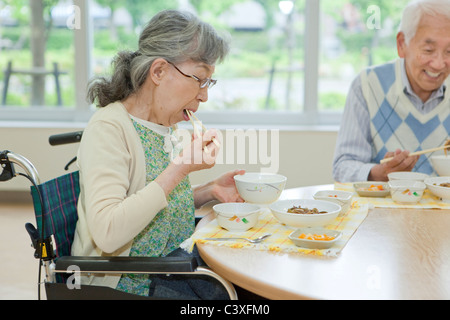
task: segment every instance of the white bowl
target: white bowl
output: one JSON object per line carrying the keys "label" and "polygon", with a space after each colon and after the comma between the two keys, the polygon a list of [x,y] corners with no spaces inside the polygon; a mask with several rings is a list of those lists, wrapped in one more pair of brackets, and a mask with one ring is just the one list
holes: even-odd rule
{"label": "white bowl", "polygon": [[428,189],[436,196],[442,199],[443,200],[450,200],[450,188],[446,187],[440,186],[440,184],[445,183],[450,183],[450,176],[445,176],[447,177],[432,177],[425,180],[425,183]]}
{"label": "white bowl", "polygon": [[[289,235],[289,239],[294,242],[295,245],[300,247],[312,249],[324,249],[332,247],[340,238],[342,234],[340,231],[335,230],[331,230],[319,227],[315,228],[301,228],[296,230]],[[316,234],[321,235],[325,234],[334,238],[333,240],[329,240],[325,241],[323,240],[319,240],[303,239],[298,237],[302,234]]]}
{"label": "white bowl", "polygon": [[401,171],[397,172],[392,172],[388,174],[388,177],[389,181],[398,180],[410,180],[421,181],[423,182],[427,177],[428,179],[429,175],[422,173],[416,172]]}
{"label": "white bowl", "polygon": [[352,192],[343,191],[337,190],[324,190],[316,192],[312,197],[316,200],[320,200],[329,201],[337,204],[341,206],[342,207],[341,212],[341,213],[345,213],[350,209],[351,201],[353,194]]}
{"label": "white bowl", "polygon": [[237,190],[243,199],[247,202],[259,204],[268,204],[277,200],[283,191],[286,184],[287,178],[283,175],[267,173],[246,173],[243,175],[238,175],[234,176]]}
{"label": "white bowl", "polygon": [[[321,200],[303,199],[292,199],[290,200],[280,200],[270,205],[269,207],[272,213],[278,221],[290,227],[298,228],[307,227],[322,227],[332,223],[339,214],[341,210],[341,206],[335,203]],[[320,211],[325,211],[328,213],[310,214],[301,214],[289,213],[286,211],[294,206],[311,209],[316,208]]]}
{"label": "white bowl", "polygon": [[449,156],[443,155],[435,155],[437,156],[432,156],[430,157],[432,165],[436,172],[439,176],[450,176],[450,154]]}
{"label": "white bowl", "polygon": [[230,231],[245,231],[253,227],[257,224],[260,212],[260,207],[256,205],[247,203],[221,203],[213,206],[216,217],[218,223],[221,227]]}
{"label": "white bowl", "polygon": [[395,202],[402,203],[416,203],[420,201],[426,188],[425,182],[410,180],[394,180],[389,182],[390,191],[392,198]]}

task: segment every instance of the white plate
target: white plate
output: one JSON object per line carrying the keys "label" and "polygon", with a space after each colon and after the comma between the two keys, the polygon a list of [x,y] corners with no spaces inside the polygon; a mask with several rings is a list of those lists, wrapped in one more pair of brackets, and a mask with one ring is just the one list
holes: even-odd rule
{"label": "white plate", "polygon": [[353,194],[352,192],[343,191],[339,190],[324,190],[316,192],[312,197],[316,200],[320,200],[333,202],[341,206],[342,207],[341,214],[344,214],[350,209],[351,201]]}
{"label": "white plate", "polygon": [[[280,200],[270,205],[269,207],[276,219],[282,223],[292,228],[315,227],[323,227],[333,222],[339,214],[342,209],[340,205],[329,201],[306,199],[290,199],[288,200]],[[324,211],[327,213],[311,214],[302,214],[288,213],[287,210],[293,206],[311,209],[316,208],[320,211]]]}
{"label": "white plate", "polygon": [[[387,182],[369,181],[367,182],[362,182],[354,183],[354,188],[355,190],[358,194],[359,195],[363,197],[385,197],[390,194],[389,187]],[[371,185],[383,185],[384,190],[377,191],[373,191],[367,190]]]}
{"label": "white plate", "polygon": [[442,199],[443,200],[450,200],[450,188],[448,187],[444,187],[440,186],[440,184],[445,183],[450,183],[450,176],[446,176],[444,177],[435,177],[429,178],[424,181],[428,189],[436,196]]}
{"label": "white plate", "polygon": [[[293,241],[295,245],[300,247],[312,249],[324,249],[332,247],[340,238],[342,234],[340,231],[326,229],[324,228],[302,228],[296,230],[289,235],[289,239]],[[323,235],[324,234],[335,237],[333,240],[323,241],[325,240],[317,240],[301,239],[298,237],[302,234],[309,234],[307,233],[314,234],[319,234]]]}

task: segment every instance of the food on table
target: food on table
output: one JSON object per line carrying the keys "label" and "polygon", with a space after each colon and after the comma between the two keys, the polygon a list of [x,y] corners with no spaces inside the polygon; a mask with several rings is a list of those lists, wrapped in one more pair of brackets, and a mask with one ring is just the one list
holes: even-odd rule
{"label": "food on table", "polygon": [[293,206],[287,210],[288,213],[301,214],[319,214],[328,213],[325,211],[320,211],[316,208],[311,209],[305,208],[300,207],[302,206]]}
{"label": "food on table", "polygon": [[442,183],[438,185],[436,183],[433,185],[444,187],[449,187],[450,189],[450,183]]}
{"label": "food on table", "polygon": [[326,241],[330,241],[335,239],[335,237],[326,235],[327,234],[313,234],[309,233],[307,234],[301,233],[298,238],[301,239],[311,240]]}
{"label": "food on table", "polygon": [[[450,139],[448,139],[444,145],[445,146],[450,146]],[[444,148],[444,152],[447,157],[447,149],[448,151],[447,147],[445,150]]]}
{"label": "food on table", "polygon": [[420,196],[417,192],[413,191],[409,190],[411,189],[407,189],[403,191],[402,190],[402,194],[407,195],[413,195],[418,197]]}
{"label": "food on table", "polygon": [[373,184],[368,187],[362,187],[357,190],[361,191],[385,191],[384,186],[382,185],[375,185]]}

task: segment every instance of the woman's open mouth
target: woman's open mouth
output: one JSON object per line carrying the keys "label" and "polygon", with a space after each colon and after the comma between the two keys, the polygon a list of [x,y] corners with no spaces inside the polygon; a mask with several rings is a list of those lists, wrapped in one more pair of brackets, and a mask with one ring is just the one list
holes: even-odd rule
{"label": "woman's open mouth", "polygon": [[189,117],[187,111],[188,113],[188,109],[184,109],[183,112],[183,117],[185,121],[190,121]]}

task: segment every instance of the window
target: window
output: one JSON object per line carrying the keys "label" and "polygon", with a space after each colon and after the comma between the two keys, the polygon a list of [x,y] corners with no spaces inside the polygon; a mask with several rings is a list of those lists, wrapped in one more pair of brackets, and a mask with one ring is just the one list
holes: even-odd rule
{"label": "window", "polygon": [[[372,6],[365,0],[224,0],[220,1],[198,0],[116,0],[37,0],[32,2],[44,4],[38,16],[28,0],[0,0],[0,68],[5,70],[11,60],[13,69],[36,69],[34,59],[38,51],[31,50],[30,27],[32,13],[41,19],[41,26],[34,24],[34,29],[40,30],[41,44],[45,44],[44,57],[46,74],[44,90],[41,83],[41,100],[32,101],[35,82],[30,74],[10,73],[5,106],[0,104],[0,119],[5,120],[55,120],[86,121],[94,110],[85,100],[87,82],[94,75],[109,74],[111,60],[120,49],[136,50],[138,35],[147,21],[161,9],[178,8],[193,11],[220,30],[225,30],[232,36],[232,51],[225,62],[217,66],[215,76],[220,82],[209,92],[209,101],[201,107],[201,119],[209,123],[257,126],[338,124],[350,83],[360,70],[371,63],[380,63],[396,57],[395,35],[402,8],[407,1],[380,1]],[[5,72],[0,72],[0,87],[2,94],[5,89]],[[55,70],[60,71],[55,78]]]}
{"label": "window", "polygon": [[0,113],[2,120],[72,120],[76,119],[75,100],[78,88],[74,85],[76,76],[74,63],[75,49],[74,42],[75,36],[73,28],[69,28],[69,18],[72,13],[73,6],[72,1],[62,1],[50,0],[46,1],[0,0],[0,66],[1,70],[0,77],[1,98]]}
{"label": "window", "polygon": [[194,12],[219,30],[230,34],[232,41],[232,50],[224,63],[217,65],[215,75],[219,82],[209,93],[209,101],[201,106],[202,119],[210,123],[230,123],[250,124],[261,123],[274,124],[274,117],[288,120],[297,125],[299,120],[291,121],[291,113],[298,119],[303,110],[304,98],[304,59],[305,1],[278,1],[227,0],[215,2],[212,7],[206,0],[176,1],[152,1],[151,10],[144,6],[149,2],[137,1],[127,3],[127,10],[120,7],[108,7],[110,20],[103,25],[97,23],[96,13],[100,11],[98,4],[93,3],[90,8],[95,30],[94,43],[94,71],[98,74],[108,73],[111,59],[116,53],[118,48],[136,50],[138,33],[153,14],[163,9],[178,8]]}
{"label": "window", "polygon": [[353,80],[361,70],[369,66],[383,63],[397,58],[396,41],[396,35],[401,16],[402,10],[410,0],[368,2],[363,0],[342,1],[332,0],[321,0],[321,35],[318,100],[318,110],[323,113],[343,110],[347,93]]}

